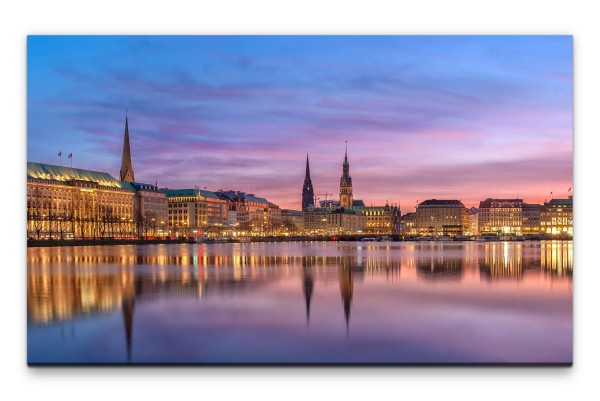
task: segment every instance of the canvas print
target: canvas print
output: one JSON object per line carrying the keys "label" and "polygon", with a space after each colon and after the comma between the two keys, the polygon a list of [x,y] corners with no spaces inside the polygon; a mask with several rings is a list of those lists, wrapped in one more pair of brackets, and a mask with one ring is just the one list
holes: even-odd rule
{"label": "canvas print", "polygon": [[27,359],[28,365],[262,364],[297,365],[572,364],[573,348],[573,104],[572,36],[30,36],[27,41]]}

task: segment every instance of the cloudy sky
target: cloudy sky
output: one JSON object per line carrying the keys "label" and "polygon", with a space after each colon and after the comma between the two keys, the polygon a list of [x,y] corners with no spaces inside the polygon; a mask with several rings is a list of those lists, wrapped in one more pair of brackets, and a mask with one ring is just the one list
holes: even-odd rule
{"label": "cloudy sky", "polygon": [[300,209],[306,154],[310,156],[312,181],[317,194],[338,193],[346,139],[355,199],[363,199],[366,204],[400,203],[403,212],[412,211],[416,202],[431,198],[460,199],[469,207],[488,197],[521,197],[530,202],[541,202],[551,197],[565,197],[572,184],[572,38],[568,36],[421,36],[329,36],[195,36],[130,36],[32,36],[28,37],[27,160],[59,165],[58,151],[63,151],[62,165],[69,165],[66,154],[73,152],[73,167],[110,172],[115,178],[119,176],[126,107],[128,112],[135,180],[176,188],[235,189],[258,194],[283,207]]}

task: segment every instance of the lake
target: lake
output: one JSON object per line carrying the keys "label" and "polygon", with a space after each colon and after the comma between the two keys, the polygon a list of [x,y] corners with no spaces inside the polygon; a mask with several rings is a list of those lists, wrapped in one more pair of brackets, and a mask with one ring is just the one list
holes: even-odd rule
{"label": "lake", "polygon": [[123,364],[332,363],[419,364],[528,363],[571,364],[573,348],[572,241],[512,242],[430,242],[300,242],[47,247],[27,248],[27,356],[29,364]]}

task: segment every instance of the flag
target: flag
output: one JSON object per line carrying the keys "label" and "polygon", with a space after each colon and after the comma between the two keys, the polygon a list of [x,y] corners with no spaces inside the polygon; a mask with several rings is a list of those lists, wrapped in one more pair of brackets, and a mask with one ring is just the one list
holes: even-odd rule
{"label": "flag", "polygon": [[58,156],[61,157],[62,155],[62,151],[59,151]]}
{"label": "flag", "polygon": [[68,156],[68,158],[72,158],[72,154],[71,152]]}

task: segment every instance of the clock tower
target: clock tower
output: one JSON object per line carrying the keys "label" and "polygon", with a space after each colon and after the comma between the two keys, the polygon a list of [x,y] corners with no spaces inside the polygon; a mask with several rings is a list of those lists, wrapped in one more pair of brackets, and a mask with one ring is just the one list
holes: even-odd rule
{"label": "clock tower", "polygon": [[352,180],[349,173],[349,164],[347,154],[347,140],[346,143],[346,151],[344,160],[343,165],[343,173],[340,180],[339,194],[340,198],[339,205],[341,208],[348,209],[352,209],[353,201],[353,195]]}

